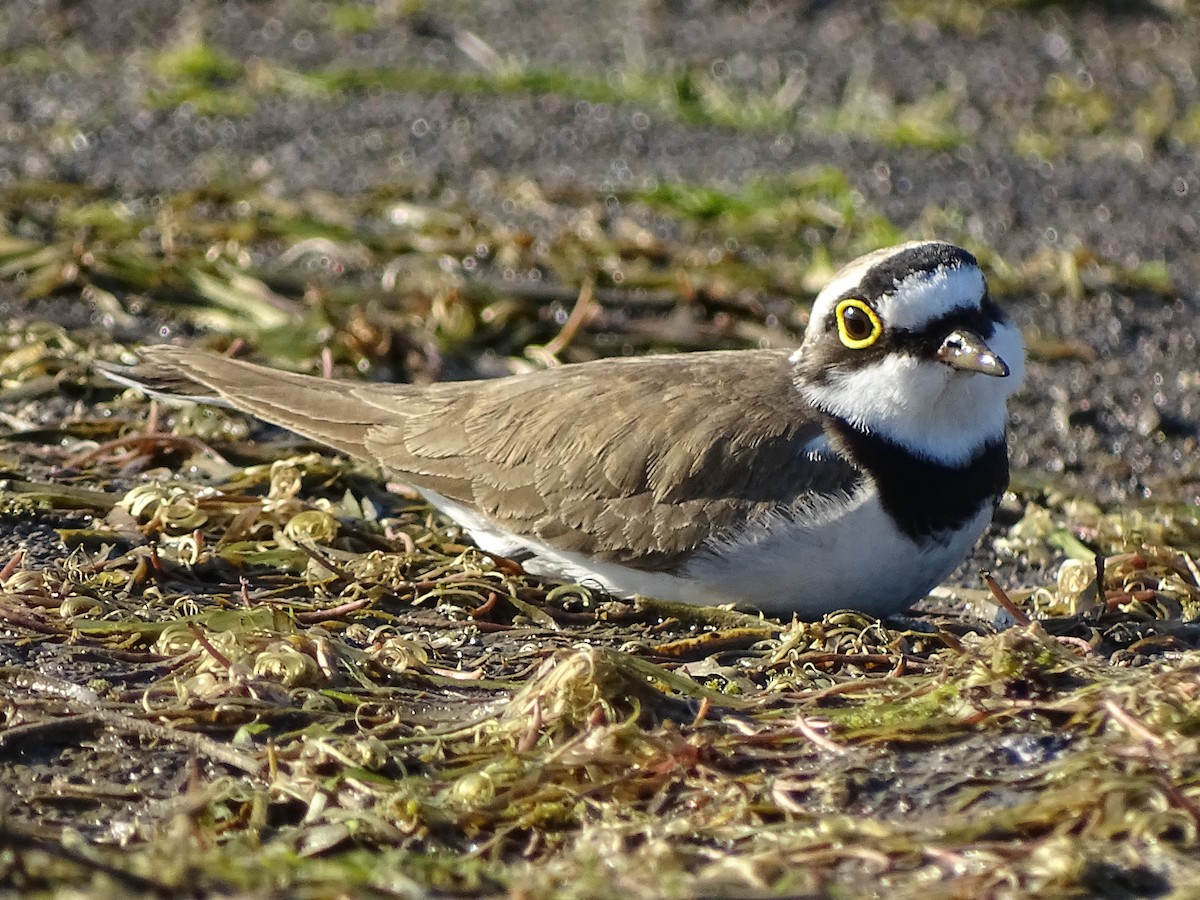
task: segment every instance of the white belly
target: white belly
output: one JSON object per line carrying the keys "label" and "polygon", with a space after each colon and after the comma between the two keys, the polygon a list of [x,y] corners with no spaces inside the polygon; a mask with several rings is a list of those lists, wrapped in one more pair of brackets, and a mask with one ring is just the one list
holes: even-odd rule
{"label": "white belly", "polygon": [[873,491],[856,496],[854,504],[837,517],[809,526],[782,521],[764,533],[714,554],[697,557],[686,566],[682,574],[693,586],[697,602],[718,603],[733,599],[750,603],[773,615],[797,614],[808,619],[838,609],[850,608],[881,616],[900,611],[925,596],[961,563],[992,519],[990,505],[962,529],[918,543],[896,530]]}
{"label": "white belly", "polygon": [[540,541],[497,530],[494,525],[461,505],[427,492],[429,502],[465,527],[480,548],[504,557],[530,551],[536,556],[523,564],[533,574],[598,586],[618,596],[640,595],[701,605],[738,602],[751,604],[774,616],[814,618],[833,610],[851,608],[882,616],[905,609],[942,581],[962,562],[991,519],[991,507],[985,508],[963,528],[920,545],[897,531],[872,490],[862,490],[846,505],[839,504],[804,524],[780,516],[742,535],[738,541],[699,552],[677,573],[643,571],[591,559],[584,555],[559,551]]}

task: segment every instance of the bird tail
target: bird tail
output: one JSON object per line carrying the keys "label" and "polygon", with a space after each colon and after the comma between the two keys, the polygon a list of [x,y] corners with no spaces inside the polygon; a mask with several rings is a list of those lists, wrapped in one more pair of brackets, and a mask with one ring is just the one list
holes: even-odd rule
{"label": "bird tail", "polygon": [[190,401],[240,410],[356,457],[368,457],[365,441],[372,425],[370,408],[356,396],[367,386],[347,381],[338,381],[285,372],[201,350],[171,345],[160,345],[139,350],[140,363],[129,367],[100,362],[95,365],[109,379],[168,401]]}

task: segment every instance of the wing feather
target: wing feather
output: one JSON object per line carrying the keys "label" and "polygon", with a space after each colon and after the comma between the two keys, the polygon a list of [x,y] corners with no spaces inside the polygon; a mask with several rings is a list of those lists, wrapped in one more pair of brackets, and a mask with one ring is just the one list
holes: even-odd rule
{"label": "wing feather", "polygon": [[802,514],[818,497],[852,492],[863,475],[832,452],[816,466],[808,452],[823,431],[794,385],[786,351],[731,351],[609,360],[490,381],[447,383],[423,387],[342,382],[283,372],[189,348],[164,346],[145,349],[142,366],[116,374],[124,382],[232,406],[354,456],[371,460],[404,480],[467,507],[504,530],[542,541],[558,549],[648,569],[671,569],[714,538],[781,513]]}

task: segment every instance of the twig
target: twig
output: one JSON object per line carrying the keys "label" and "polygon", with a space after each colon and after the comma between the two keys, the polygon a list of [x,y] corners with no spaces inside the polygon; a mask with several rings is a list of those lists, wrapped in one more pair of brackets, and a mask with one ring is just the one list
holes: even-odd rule
{"label": "twig", "polygon": [[595,298],[595,277],[589,274],[582,283],[576,302],[566,322],[556,336],[543,347],[544,352],[552,357],[557,357],[572,341],[587,318]]}
{"label": "twig", "polygon": [[17,569],[23,561],[26,553],[25,548],[18,548],[12,555],[0,571],[0,584],[6,581]]}
{"label": "twig", "polygon": [[[845,755],[847,749],[824,736],[817,727],[799,714],[795,720],[794,726],[797,731],[812,743],[830,752],[840,755]],[[828,726],[829,722],[824,724]]]}
{"label": "twig", "polygon": [[[25,614],[19,610],[0,604],[0,621],[44,635],[61,636],[65,634],[65,630],[43,622]],[[17,595],[0,595],[0,600]]]}
{"label": "twig", "polygon": [[1134,716],[1123,709],[1114,701],[1110,698],[1103,701],[1103,705],[1107,713],[1129,733],[1143,742],[1157,749],[1162,749],[1166,743],[1163,737],[1157,734]]}
{"label": "twig", "polygon": [[105,725],[120,731],[126,731],[143,737],[181,745],[200,756],[215,760],[251,775],[258,775],[262,769],[262,762],[201,734],[188,732],[145,720],[132,718],[107,710],[89,710],[83,715],[92,715]]}
{"label": "twig", "polygon": [[337,606],[317,609],[294,612],[292,617],[298,622],[308,624],[321,621],[332,616],[343,615],[364,608],[372,602],[372,598],[366,597],[357,600],[349,601]]}
{"label": "twig", "polygon": [[999,606],[1009,613],[1016,623],[1021,626],[1029,626],[1033,622],[1026,613],[1016,606],[996,580],[989,572],[983,571],[981,574],[988,588]]}
{"label": "twig", "polygon": [[220,665],[227,670],[232,669],[232,663],[230,659],[211,643],[198,623],[194,622],[189,622],[188,627],[196,640],[211,657]]}
{"label": "twig", "polygon": [[45,735],[49,731],[85,724],[102,725],[119,732],[131,733],[141,737],[182,746],[199,756],[213,760],[252,775],[258,775],[263,767],[261,762],[200,734],[187,732],[154,722],[132,718],[123,714],[102,708],[85,708],[79,701],[68,700],[67,705],[74,711],[70,716],[8,728],[0,733],[0,749],[26,738]]}
{"label": "twig", "polygon": [[227,460],[213,448],[198,439],[188,436],[141,432],[112,439],[66,459],[63,463],[64,467],[77,468],[108,452],[128,446],[140,447],[140,445],[159,445],[172,448],[182,448],[205,454],[219,463],[227,464]]}
{"label": "twig", "polygon": [[48,694],[88,705],[95,705],[101,703],[101,699],[93,690],[64,679],[14,666],[0,667],[0,678],[8,681],[17,687]]}

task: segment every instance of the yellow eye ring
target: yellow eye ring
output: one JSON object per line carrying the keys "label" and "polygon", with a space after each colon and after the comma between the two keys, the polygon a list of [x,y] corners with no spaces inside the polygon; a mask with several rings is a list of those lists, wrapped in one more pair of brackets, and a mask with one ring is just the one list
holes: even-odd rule
{"label": "yellow eye ring", "polygon": [[856,298],[847,298],[838,303],[835,312],[835,317],[840,339],[848,349],[863,349],[875,343],[882,333],[882,323],[873,309],[863,300]]}

